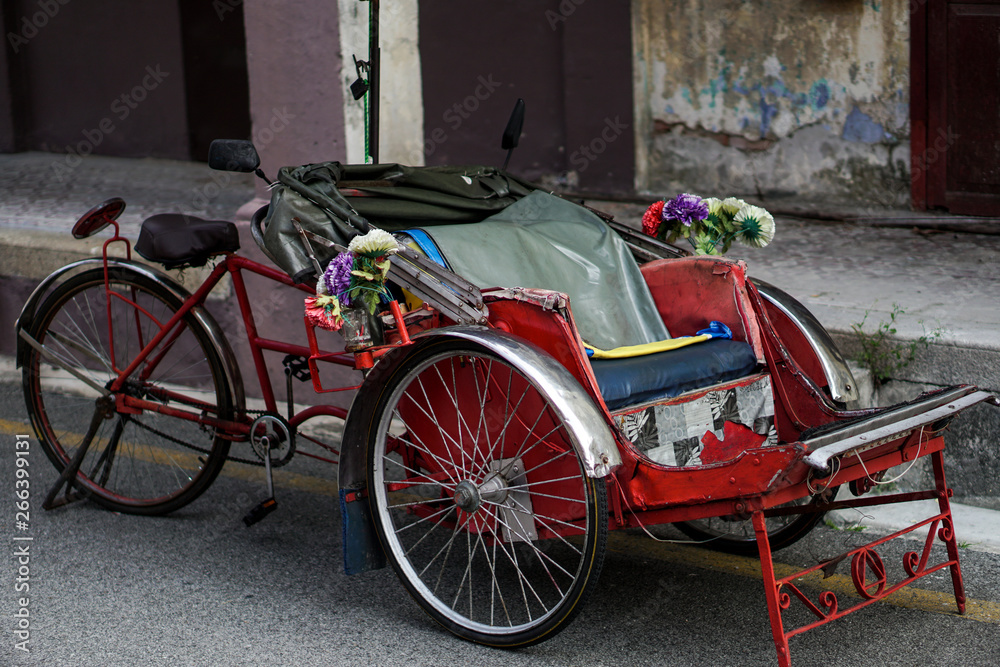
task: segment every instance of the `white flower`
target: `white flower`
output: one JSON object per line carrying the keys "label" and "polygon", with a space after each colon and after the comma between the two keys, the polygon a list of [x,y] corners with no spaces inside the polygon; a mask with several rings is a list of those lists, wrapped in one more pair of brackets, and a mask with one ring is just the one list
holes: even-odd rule
{"label": "white flower", "polygon": [[703,202],[708,206],[709,214],[719,216],[722,208],[723,202],[718,199],[714,197],[704,198]]}
{"label": "white flower", "polygon": [[763,208],[751,205],[746,205],[737,212],[733,223],[736,228],[736,239],[745,245],[753,247],[764,247],[772,241],[775,233],[775,222],[771,214]]}
{"label": "white flower", "polygon": [[397,247],[397,242],[393,236],[383,230],[375,228],[363,236],[357,236],[351,240],[348,247],[351,252],[376,257],[389,254],[395,254]]}
{"label": "white flower", "polygon": [[741,209],[749,205],[744,200],[734,197],[728,197],[721,202],[722,211],[732,219]]}

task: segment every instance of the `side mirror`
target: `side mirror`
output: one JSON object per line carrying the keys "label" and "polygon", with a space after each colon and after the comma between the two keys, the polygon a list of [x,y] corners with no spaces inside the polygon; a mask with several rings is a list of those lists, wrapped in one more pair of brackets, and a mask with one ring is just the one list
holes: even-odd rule
{"label": "side mirror", "polygon": [[523,99],[519,98],[516,103],[507,124],[502,137],[501,146],[502,150],[507,150],[507,154],[501,170],[506,170],[514,148],[518,146],[519,140],[521,135],[525,113],[525,103]]}
{"label": "side mirror", "polygon": [[217,139],[211,142],[208,161],[210,168],[218,170],[245,173],[254,173],[260,165],[260,159],[252,142],[247,140]]}
{"label": "side mirror", "polygon": [[519,140],[522,130],[525,113],[525,103],[523,99],[519,98],[516,103],[507,124],[502,137],[501,148],[504,150],[511,150],[518,146]]}

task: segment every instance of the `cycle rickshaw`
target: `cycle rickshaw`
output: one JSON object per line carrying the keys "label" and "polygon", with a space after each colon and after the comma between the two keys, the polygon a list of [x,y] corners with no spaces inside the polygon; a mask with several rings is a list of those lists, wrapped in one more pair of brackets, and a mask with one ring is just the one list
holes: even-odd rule
{"label": "cycle rickshaw", "polygon": [[[252,234],[282,271],[242,257],[233,224],[168,214],[147,220],[135,248],[165,267],[216,263],[205,282],[191,293],[157,268],[131,259],[131,246],[116,230],[124,202],[111,199],[81,218],[73,232],[80,239],[113,224],[103,257],[77,262],[53,273],[31,294],[17,325],[25,395],[33,427],[61,476],[48,504],[61,486],[115,510],[153,514],[173,511],[197,497],[215,479],[235,444],[249,445],[268,472],[293,457],[301,424],[321,414],[345,419],[340,445],[320,443],[338,463],[345,569],[349,574],[391,564],[412,596],[434,619],[459,636],[492,646],[519,647],[546,640],[571,621],[597,582],[609,530],[675,523],[696,540],[759,556],[778,661],[788,665],[788,638],[861,608],[930,573],[949,568],[960,613],[964,594],[943,466],[944,430],[958,411],[995,397],[969,386],[951,387],[887,409],[847,410],[854,381],[823,327],[796,301],[775,287],[749,280],[743,262],[685,253],[576,204],[537,190],[496,169],[444,169],[326,164],[282,169],[271,206],[251,221]],[[317,295],[311,281],[372,226],[395,233],[387,271],[392,297],[374,313],[366,312],[341,351],[306,317],[307,347],[259,336],[243,277],[246,271],[283,284],[300,299]],[[845,610],[829,590],[814,599],[795,580],[824,566],[776,578],[770,551],[799,539],[827,510],[931,498],[938,500],[939,512],[910,528],[846,553],[860,602]],[[294,373],[325,393],[320,369],[334,363],[364,371],[349,411],[324,404],[301,409],[279,407],[262,357],[265,350],[289,355]],[[206,304],[208,295],[227,275],[244,323],[265,410],[251,410],[232,346]],[[927,456],[932,459],[937,485],[924,492],[865,496],[889,468]],[[875,550],[882,542],[926,525],[930,532],[921,551],[907,552],[896,579]],[[226,169],[254,171],[259,162],[249,142],[220,144],[215,161]],[[781,616],[796,600],[816,616],[814,622],[788,631]],[[273,492],[249,519],[251,523],[273,508]],[[837,501],[833,491],[848,486],[857,498]],[[126,245],[125,258],[108,254],[113,244]]]}

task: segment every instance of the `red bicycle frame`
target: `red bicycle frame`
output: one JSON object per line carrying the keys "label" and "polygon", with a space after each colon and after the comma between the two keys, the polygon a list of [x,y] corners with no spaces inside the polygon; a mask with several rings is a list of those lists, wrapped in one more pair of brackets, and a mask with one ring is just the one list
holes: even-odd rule
{"label": "red bicycle frame", "polygon": [[[304,320],[309,342],[309,347],[263,337],[258,333],[243,273],[247,271],[310,295],[315,293],[311,287],[295,283],[284,273],[239,255],[227,254],[215,267],[194,293],[189,296],[167,322],[160,322],[138,303],[133,293],[131,298],[111,288],[108,272],[108,246],[119,241],[126,245],[125,259],[131,260],[130,242],[119,234],[117,223],[112,221],[116,233],[103,245],[109,338],[114,360],[114,332],[111,307],[113,299],[121,300],[134,309],[142,349],[124,369],[112,368],[118,375],[107,388],[116,395],[118,411],[136,414],[148,411],[199,423],[216,429],[232,440],[244,440],[249,436],[251,421],[239,414],[236,420],[222,419],[210,413],[213,406],[206,404],[193,406],[202,410],[198,413],[173,407],[165,403],[127,395],[122,389],[129,377],[138,371],[140,377],[148,377],[165,354],[181,331],[180,323],[194,308],[202,306],[210,293],[226,275],[230,274],[266,411],[277,412],[277,403],[264,358],[264,352],[268,351],[303,357],[308,360],[314,388],[318,393],[357,390],[358,385],[323,389],[318,376],[317,361],[358,368],[370,367],[372,356],[370,352],[355,353],[346,351],[330,352],[319,349],[313,325]],[[347,409],[330,405],[310,406],[288,417],[289,424],[295,428],[313,417],[326,416],[346,419]],[[146,317],[158,327],[157,333],[147,342],[142,340],[142,328],[138,325],[140,316]],[[154,397],[165,401],[175,396],[165,388]],[[397,305],[393,304],[399,323],[402,319]],[[191,397],[185,397],[184,402],[191,405]],[[408,336],[403,336],[402,345],[409,341]],[[153,353],[162,343],[163,350]]]}

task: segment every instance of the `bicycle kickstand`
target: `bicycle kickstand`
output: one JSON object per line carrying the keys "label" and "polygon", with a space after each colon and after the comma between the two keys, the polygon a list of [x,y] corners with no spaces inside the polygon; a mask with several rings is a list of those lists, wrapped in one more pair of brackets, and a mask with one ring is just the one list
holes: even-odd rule
{"label": "bicycle kickstand", "polygon": [[270,457],[270,445],[268,436],[263,436],[262,441],[264,449],[264,460],[268,497],[248,512],[243,518],[244,524],[249,527],[260,521],[277,508],[277,503],[274,497],[274,493],[271,462]]}
{"label": "bicycle kickstand", "polygon": [[[95,411],[88,429],[73,458],[62,471],[56,482],[49,491],[42,505],[43,509],[48,510],[57,508],[83,498],[84,497],[74,494],[73,482],[89,449],[102,421],[106,419],[115,406],[109,397],[102,396],[96,400]],[[57,496],[65,484],[66,491],[63,497],[57,500]]]}

